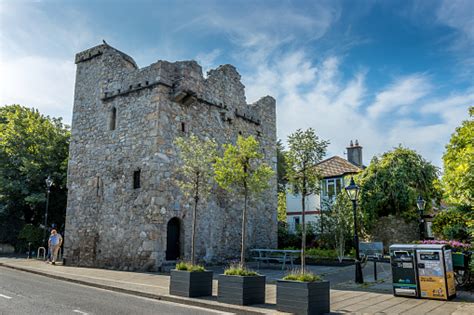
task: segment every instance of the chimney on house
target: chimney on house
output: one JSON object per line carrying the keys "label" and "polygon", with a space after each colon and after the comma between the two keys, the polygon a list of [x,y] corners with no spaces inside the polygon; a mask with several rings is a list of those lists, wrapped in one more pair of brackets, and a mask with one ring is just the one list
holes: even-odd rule
{"label": "chimney on house", "polygon": [[362,146],[360,146],[358,140],[355,140],[355,145],[351,139],[349,146],[348,148],[347,146],[347,157],[348,161],[357,166],[362,168],[363,166],[362,153]]}

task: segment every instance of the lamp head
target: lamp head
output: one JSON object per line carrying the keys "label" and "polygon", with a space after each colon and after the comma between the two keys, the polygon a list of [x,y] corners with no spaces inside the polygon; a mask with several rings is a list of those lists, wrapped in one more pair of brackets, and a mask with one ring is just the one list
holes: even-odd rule
{"label": "lamp head", "polygon": [[419,195],[416,202],[417,203],[417,207],[420,213],[422,213],[425,207],[426,203],[425,199],[424,201],[421,195]]}
{"label": "lamp head", "polygon": [[50,177],[49,175],[46,180],[45,180],[47,188],[49,189],[52,185],[53,183],[53,181]]}
{"label": "lamp head", "polygon": [[356,201],[358,196],[359,191],[360,189],[358,185],[356,185],[354,180],[352,176],[351,179],[350,183],[345,189],[349,197],[352,201]]}

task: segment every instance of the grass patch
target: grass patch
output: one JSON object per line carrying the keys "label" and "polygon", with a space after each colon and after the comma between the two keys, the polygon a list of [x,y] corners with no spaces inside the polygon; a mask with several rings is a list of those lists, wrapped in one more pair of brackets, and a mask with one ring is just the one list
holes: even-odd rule
{"label": "grass patch", "polygon": [[176,270],[186,271],[193,272],[201,272],[205,271],[205,268],[203,266],[199,265],[194,265],[188,262],[180,262],[176,264]]}
{"label": "grass patch", "polygon": [[305,272],[304,274],[299,270],[291,272],[283,278],[283,280],[287,280],[305,282],[315,282],[322,281],[322,278],[318,275],[315,274],[311,272]]}
{"label": "grass patch", "polygon": [[256,276],[260,275],[256,272],[248,269],[239,265],[232,265],[230,266],[224,270],[224,275],[239,276]]}

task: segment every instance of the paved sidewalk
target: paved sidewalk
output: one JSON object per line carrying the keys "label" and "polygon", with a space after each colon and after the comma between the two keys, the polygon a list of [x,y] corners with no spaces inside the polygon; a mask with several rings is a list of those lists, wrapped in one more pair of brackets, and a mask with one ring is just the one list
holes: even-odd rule
{"label": "paved sidewalk", "polygon": [[[276,310],[276,285],[267,283],[266,304],[249,307],[230,305],[217,302],[216,296],[217,282],[214,283],[214,297],[193,299],[173,296],[168,295],[169,276],[163,274],[117,271],[88,268],[68,267],[59,265],[53,266],[40,261],[34,260],[7,258],[0,258],[0,266],[7,267],[43,275],[59,279],[152,298],[192,305],[228,312],[244,314],[279,314]],[[331,314],[347,313],[356,314],[373,314],[377,313],[392,314],[444,314],[463,315],[474,314],[474,303],[457,301],[441,301],[414,299],[395,297],[390,294],[383,294],[371,292],[331,289]]]}

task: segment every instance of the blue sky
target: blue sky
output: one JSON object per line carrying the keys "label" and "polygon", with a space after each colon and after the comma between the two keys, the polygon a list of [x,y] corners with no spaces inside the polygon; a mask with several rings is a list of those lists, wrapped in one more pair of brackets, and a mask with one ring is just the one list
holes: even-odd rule
{"label": "blue sky", "polygon": [[64,117],[65,122],[71,122],[75,66],[73,62],[75,53],[99,44],[102,40],[132,56],[141,68],[161,58],[172,61],[194,59],[202,65],[204,72],[226,62],[235,65],[241,73],[249,104],[264,95],[273,95],[277,101],[278,137],[284,139],[297,128],[313,127],[321,137],[332,141],[327,154],[344,156],[345,147],[351,139],[358,139],[364,149],[364,160],[367,165],[373,155],[380,154],[400,144],[414,149],[436,165],[442,166],[441,156],[452,132],[467,116],[468,105],[474,105],[474,1],[367,1],[87,1],[0,1],[0,104],[21,103],[50,115]]}

